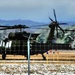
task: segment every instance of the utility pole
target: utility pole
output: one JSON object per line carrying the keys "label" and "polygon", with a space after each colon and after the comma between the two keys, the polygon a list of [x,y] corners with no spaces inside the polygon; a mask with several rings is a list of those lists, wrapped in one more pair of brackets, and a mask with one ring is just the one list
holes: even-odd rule
{"label": "utility pole", "polygon": [[30,75],[30,42],[31,34],[30,34],[27,42],[28,52],[28,75]]}

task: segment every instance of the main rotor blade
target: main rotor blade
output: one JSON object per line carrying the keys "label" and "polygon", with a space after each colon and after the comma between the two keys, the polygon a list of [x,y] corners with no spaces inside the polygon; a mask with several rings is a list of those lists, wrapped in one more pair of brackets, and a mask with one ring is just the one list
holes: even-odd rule
{"label": "main rotor blade", "polygon": [[57,21],[55,9],[53,9],[54,16],[56,23]]}
{"label": "main rotor blade", "polygon": [[54,22],[50,17],[48,18],[53,22]]}
{"label": "main rotor blade", "polygon": [[[5,29],[3,30],[8,29],[17,29],[26,28],[30,28],[25,25],[15,25],[13,26],[0,26],[1,27],[0,30],[2,30]],[[3,27],[3,28],[2,29],[2,27]]]}
{"label": "main rotor blade", "polygon": [[19,24],[19,25],[10,26],[9,28],[30,28],[28,26]]}
{"label": "main rotor blade", "polygon": [[65,25],[69,23],[67,23],[59,23],[59,25]]}
{"label": "main rotor blade", "polygon": [[58,26],[60,29],[60,31],[61,29],[64,34],[64,31],[59,25]]}
{"label": "main rotor blade", "polygon": [[8,26],[4,26],[0,25],[0,27],[10,27]]}

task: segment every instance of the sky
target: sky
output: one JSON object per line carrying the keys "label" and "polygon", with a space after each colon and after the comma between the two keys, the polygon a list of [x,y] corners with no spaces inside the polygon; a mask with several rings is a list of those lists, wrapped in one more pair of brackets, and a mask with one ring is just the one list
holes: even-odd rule
{"label": "sky", "polygon": [[30,20],[38,22],[43,22],[48,23],[50,22],[49,17],[50,16],[54,21],[53,9],[55,9],[58,22],[59,21],[67,22],[71,21],[75,22],[75,0],[0,0],[0,19],[5,20],[15,20],[19,19],[26,20]]}

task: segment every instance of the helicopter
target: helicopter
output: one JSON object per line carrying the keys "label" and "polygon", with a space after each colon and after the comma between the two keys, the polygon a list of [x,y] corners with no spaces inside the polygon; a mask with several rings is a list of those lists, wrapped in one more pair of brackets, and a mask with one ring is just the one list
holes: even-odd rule
{"label": "helicopter", "polygon": [[[0,47],[2,55],[2,59],[5,59],[7,53],[8,54],[14,54],[19,53],[17,52],[22,50],[22,48],[24,45],[22,44],[25,44],[26,46],[23,48],[27,49],[27,42],[28,38],[30,34],[31,33],[25,32],[27,31],[22,31],[22,29],[26,28],[30,28],[25,25],[18,24],[20,25],[8,26],[0,26],[0,30],[6,30],[15,29],[19,29],[19,31],[14,33],[15,32],[10,32],[8,35],[8,37],[3,39],[2,41],[1,39]],[[32,33],[31,39],[34,40],[32,39],[36,40],[34,39],[40,34],[36,33],[38,34],[35,33]],[[16,52],[14,49],[13,51],[14,47],[12,46],[16,46],[13,44],[19,45],[17,46],[16,47]],[[20,50],[17,50],[18,46]],[[17,42],[17,43],[16,44],[16,42]],[[11,49],[12,49],[12,50],[11,51]],[[23,45],[23,46],[22,46],[22,45]]]}
{"label": "helicopter", "polygon": [[[22,32],[21,28],[27,28],[29,27],[21,26],[22,25],[16,26],[0,26],[0,27],[4,27],[0,29],[0,30],[13,29],[17,28],[18,29],[19,27],[20,31],[21,32],[14,33],[16,34],[11,33],[7,36],[9,37],[4,40],[5,44],[5,45],[6,46],[2,45],[3,46],[2,51],[2,59],[5,59],[6,58],[6,54],[22,55],[24,55],[28,60],[27,49],[27,41],[30,34],[31,34],[31,36],[30,40],[31,44],[30,55],[39,54],[41,54],[44,60],[46,60],[46,56],[45,58],[44,53],[50,50],[51,49],[61,49],[63,46],[64,48],[63,49],[68,49],[69,48],[69,44],[56,44],[55,42],[56,38],[54,36],[55,30],[56,32],[56,36],[58,39],[58,33],[59,35],[58,31],[60,28],[60,30],[64,35],[65,31],[58,25],[68,24],[66,23],[59,23],[57,20],[55,10],[54,8],[53,10],[55,21],[49,17],[49,18],[51,21],[51,22],[48,26],[50,30],[49,33],[47,37],[47,41],[45,42],[40,42],[36,41],[36,38],[40,36],[40,34],[33,34],[25,32]],[[12,45],[10,45],[9,47],[9,44],[7,48],[7,43]],[[13,43],[12,41],[13,39]]]}

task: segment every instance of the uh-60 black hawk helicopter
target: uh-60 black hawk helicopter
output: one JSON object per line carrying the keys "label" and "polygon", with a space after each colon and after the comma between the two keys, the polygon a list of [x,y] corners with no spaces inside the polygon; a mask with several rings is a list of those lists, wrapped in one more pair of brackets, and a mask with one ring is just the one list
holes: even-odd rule
{"label": "uh-60 black hawk helicopter", "polygon": [[[27,51],[27,41],[30,34],[31,33],[29,33],[25,31],[23,31],[23,29],[28,28],[30,28],[25,25],[18,24],[20,25],[8,26],[0,26],[0,30],[8,30],[12,29],[13,30],[9,31],[11,33],[9,33],[7,38],[3,38],[5,39],[1,40],[0,45],[0,49],[1,49],[0,53],[2,53],[2,59],[5,59],[6,58],[6,54],[12,54],[17,55],[15,54],[19,55],[17,54],[24,55],[25,51],[26,49]],[[32,33],[31,39],[33,40],[34,38],[34,41],[39,34],[37,33],[38,34]],[[17,30],[18,28],[18,32],[14,32],[16,33],[12,32],[14,31],[15,28]],[[6,32],[5,31],[5,33],[6,33]],[[23,47],[23,48],[22,49],[22,47]]]}
{"label": "uh-60 black hawk helicopter", "polygon": [[[32,45],[30,51],[30,55],[38,54],[42,54],[43,59],[46,59],[44,55],[45,52],[49,51],[49,50],[54,48],[57,49],[64,47],[63,49],[68,49],[69,48],[69,44],[66,44],[66,46],[63,44],[59,45],[61,44],[57,44],[53,41],[56,40],[54,37],[55,30],[57,33],[57,35],[56,35],[58,39],[58,27],[62,32],[64,35],[64,30],[58,25],[63,25],[68,23],[58,23],[56,16],[55,10],[53,8],[54,18],[55,16],[55,21],[53,20],[49,17],[49,19],[53,22],[49,24],[50,31],[48,37],[47,36],[47,41],[45,43],[41,42],[37,42],[36,39],[40,34],[36,34],[28,33],[25,31],[26,32],[22,31],[22,28],[28,28],[28,27],[23,25],[13,26],[0,26],[0,30],[4,30],[8,29],[6,30],[11,29],[20,29],[20,32],[13,33],[9,33],[8,38],[7,38],[4,40],[3,40],[5,44],[3,48],[3,43],[1,47],[2,59],[5,59],[6,58],[6,54],[22,55],[24,55],[28,60],[27,49],[27,43],[29,35],[31,34],[31,40],[30,38],[31,44]],[[8,43],[8,47],[7,48],[7,43]],[[61,46],[62,45],[62,47],[58,47]],[[11,47],[10,45],[11,43]],[[9,41],[9,44],[8,42]]]}

